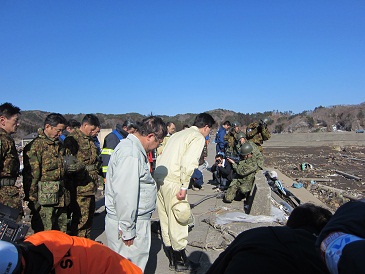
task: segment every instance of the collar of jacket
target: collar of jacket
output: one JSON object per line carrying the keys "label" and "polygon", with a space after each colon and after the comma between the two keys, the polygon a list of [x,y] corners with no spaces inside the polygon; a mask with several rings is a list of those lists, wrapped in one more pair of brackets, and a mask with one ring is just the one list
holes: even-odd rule
{"label": "collar of jacket", "polygon": [[2,128],[0,128],[0,135],[9,135],[10,137],[10,134],[9,134]]}
{"label": "collar of jacket", "polygon": [[143,154],[146,159],[147,162],[147,155],[146,151],[142,145],[141,141],[133,134],[129,134],[127,137],[127,139],[129,139],[137,145],[139,149]]}
{"label": "collar of jacket", "polygon": [[48,144],[58,144],[59,140],[58,138],[53,140],[54,139],[52,139],[47,136],[46,135],[44,132],[43,128],[39,128],[37,134],[38,132],[38,137],[45,140],[45,142],[46,140]]}
{"label": "collar of jacket", "polygon": [[122,138],[126,138],[127,137],[129,133],[123,129],[122,125],[118,124],[116,126],[116,130],[124,137]]}
{"label": "collar of jacket", "polygon": [[87,139],[91,140],[91,137],[86,135],[78,128],[77,128],[70,134],[68,135],[75,135],[75,136],[77,135],[85,139]]}

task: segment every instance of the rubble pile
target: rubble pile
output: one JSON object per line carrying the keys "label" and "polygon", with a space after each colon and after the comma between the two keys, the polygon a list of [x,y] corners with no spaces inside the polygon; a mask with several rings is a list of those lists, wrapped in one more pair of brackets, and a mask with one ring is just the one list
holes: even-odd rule
{"label": "rubble pile", "polygon": [[344,203],[352,199],[357,199],[365,197],[365,148],[361,146],[349,146],[345,147],[333,146],[323,146],[321,147],[291,147],[279,148],[269,147],[265,149],[265,165],[273,167],[280,170],[295,182],[306,188],[316,197],[326,204],[332,209],[335,210]]}

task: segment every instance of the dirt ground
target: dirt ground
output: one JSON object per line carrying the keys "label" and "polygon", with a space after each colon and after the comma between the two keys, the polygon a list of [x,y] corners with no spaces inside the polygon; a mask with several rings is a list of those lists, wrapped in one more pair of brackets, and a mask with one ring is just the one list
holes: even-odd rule
{"label": "dirt ground", "polygon": [[300,182],[315,196],[334,210],[343,203],[351,199],[365,198],[365,134],[335,132],[337,133],[316,133],[294,134],[281,134],[273,135],[271,139],[264,144],[265,165],[271,167],[277,168],[296,182]]}

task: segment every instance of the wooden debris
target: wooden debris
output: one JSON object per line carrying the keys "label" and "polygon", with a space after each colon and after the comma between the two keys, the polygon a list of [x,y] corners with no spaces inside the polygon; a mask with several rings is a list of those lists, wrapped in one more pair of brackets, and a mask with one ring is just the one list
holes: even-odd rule
{"label": "wooden debris", "polygon": [[361,159],[352,157],[349,157],[345,155],[342,155],[342,157],[343,157],[350,160],[358,161],[365,162],[365,159]]}
{"label": "wooden debris", "polygon": [[332,182],[333,180],[329,178],[298,178],[295,180],[302,181],[309,181],[324,182]]}
{"label": "wooden debris", "polygon": [[335,170],[335,172],[348,178],[353,179],[358,181],[362,180],[360,177],[350,174],[343,172],[344,171]]}
{"label": "wooden debris", "polygon": [[338,195],[351,200],[357,200],[358,198],[349,194],[347,194],[345,190],[340,189],[328,186],[327,186],[320,184],[316,184],[315,186],[326,191],[334,192],[338,194]]}

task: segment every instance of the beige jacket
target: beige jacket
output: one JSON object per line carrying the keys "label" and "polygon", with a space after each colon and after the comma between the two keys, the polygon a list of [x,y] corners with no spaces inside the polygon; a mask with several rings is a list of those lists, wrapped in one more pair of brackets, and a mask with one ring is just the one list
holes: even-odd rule
{"label": "beige jacket", "polygon": [[182,188],[188,188],[190,179],[193,173],[194,169],[198,167],[198,163],[205,143],[205,139],[196,126],[192,126],[192,127],[173,134],[169,139],[161,155],[157,159],[156,167],[154,174],[155,179],[158,184],[162,184],[164,181],[176,183],[180,184]]}

